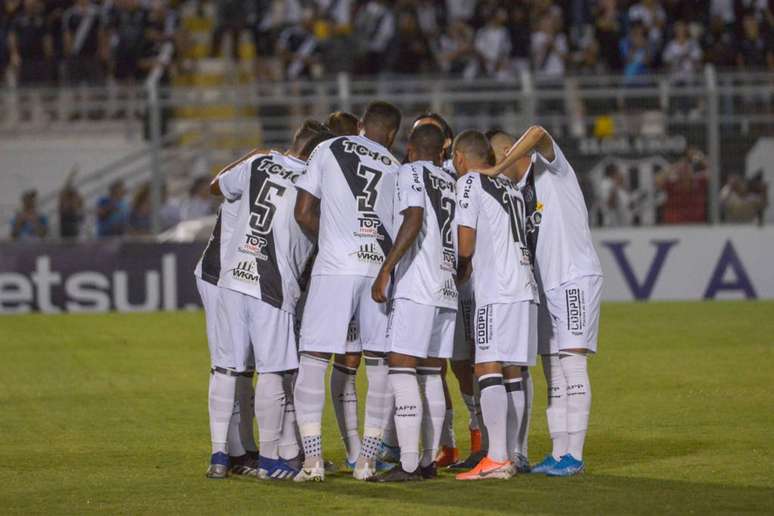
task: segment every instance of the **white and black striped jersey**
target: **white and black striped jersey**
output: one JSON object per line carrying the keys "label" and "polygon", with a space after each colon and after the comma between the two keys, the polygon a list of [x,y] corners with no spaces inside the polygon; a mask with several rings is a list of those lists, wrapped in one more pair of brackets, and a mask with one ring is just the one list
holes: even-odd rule
{"label": "white and black striped jersey", "polygon": [[221,273],[221,286],[255,297],[277,308],[293,313],[300,294],[299,279],[312,250],[312,244],[302,232],[294,217],[296,194],[295,184],[304,173],[305,163],[297,159],[273,151],[267,154],[253,155],[219,177],[220,188],[226,198],[231,201],[238,200],[238,214],[231,237],[226,244]]}
{"label": "white and black striped jersey", "polygon": [[527,245],[525,225],[525,207],[523,198],[516,184],[508,178],[500,176],[492,178],[471,171],[457,181],[457,205],[456,218],[458,225],[470,227],[476,230],[476,239],[473,260],[473,287],[476,305],[482,306],[494,303],[511,303],[521,301],[538,301],[535,282],[532,270],[530,253]]}
{"label": "white and black striped jersey", "polygon": [[402,223],[404,210],[411,207],[423,208],[423,223],[419,234],[412,246],[401,259],[396,269],[393,299],[404,298],[417,303],[453,309],[458,308],[458,294],[455,282],[457,250],[457,227],[454,220],[456,200],[455,193],[456,181],[448,172],[429,161],[417,161],[402,166],[399,171],[396,194],[396,232]]}
{"label": "white and black striped jersey", "polygon": [[221,205],[218,211],[215,224],[210,238],[202,256],[196,266],[194,272],[194,276],[214,285],[219,285],[225,250],[233,232],[238,213],[238,201],[232,201],[224,200]]}
{"label": "white and black striped jersey", "polygon": [[399,163],[385,147],[363,136],[344,136],[325,141],[315,149],[310,157],[306,173],[297,181],[297,187],[320,199],[319,247],[312,275],[350,275],[375,277],[393,244],[394,198]]}

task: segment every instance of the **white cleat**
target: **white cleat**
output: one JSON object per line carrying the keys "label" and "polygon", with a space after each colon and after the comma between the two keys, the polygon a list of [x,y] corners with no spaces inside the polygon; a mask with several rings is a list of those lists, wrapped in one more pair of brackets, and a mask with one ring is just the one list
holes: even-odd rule
{"label": "white cleat", "polygon": [[353,479],[360,480],[364,481],[374,476],[376,473],[375,467],[371,464],[367,463],[363,466],[358,468],[357,464],[353,470]]}
{"label": "white cleat", "polygon": [[292,479],[296,482],[323,482],[325,478],[325,470],[323,466],[318,467],[302,467],[298,474]]}

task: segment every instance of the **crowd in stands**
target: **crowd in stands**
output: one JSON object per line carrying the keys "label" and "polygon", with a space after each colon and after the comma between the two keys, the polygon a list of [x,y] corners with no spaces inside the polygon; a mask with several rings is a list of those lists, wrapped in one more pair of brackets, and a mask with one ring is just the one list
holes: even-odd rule
{"label": "crowd in stands", "polygon": [[224,38],[229,37],[232,58],[240,58],[240,37],[249,33],[254,41],[257,74],[263,78],[291,79],[322,76],[345,70],[358,75],[430,73],[464,77],[511,77],[527,66],[542,76],[559,77],[567,73],[583,74],[620,73],[631,79],[655,71],[666,71],[687,82],[705,61],[722,68],[774,69],[774,17],[770,0],[425,0],[51,0],[0,0],[0,74],[9,69],[20,85],[98,83],[106,78],[129,82],[141,80],[153,66],[161,46],[167,41],[184,48],[188,43],[181,22],[181,8],[203,11],[209,2],[215,18],[210,44],[211,56],[222,55]]}

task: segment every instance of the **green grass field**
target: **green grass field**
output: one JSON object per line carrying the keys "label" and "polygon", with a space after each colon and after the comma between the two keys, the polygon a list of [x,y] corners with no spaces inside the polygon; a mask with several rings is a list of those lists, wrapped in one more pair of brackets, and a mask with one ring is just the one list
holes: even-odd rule
{"label": "green grass field", "polygon": [[[774,303],[719,302],[715,303],[606,304],[603,308],[599,355],[591,360],[593,407],[586,454],[587,474],[570,479],[521,476],[508,481],[462,483],[445,474],[435,482],[384,486],[361,483],[339,474],[317,485],[237,479],[215,482],[203,477],[210,453],[206,407],[208,359],[201,313],[0,317],[0,513],[321,513],[466,514],[531,513],[535,514],[774,513]],[[544,415],[545,401],[542,373],[535,369],[536,392],[530,448],[531,460],[539,460],[549,447]],[[340,462],[344,456],[331,409],[325,409],[325,455]],[[467,446],[466,414],[459,400],[456,427],[463,448]]]}

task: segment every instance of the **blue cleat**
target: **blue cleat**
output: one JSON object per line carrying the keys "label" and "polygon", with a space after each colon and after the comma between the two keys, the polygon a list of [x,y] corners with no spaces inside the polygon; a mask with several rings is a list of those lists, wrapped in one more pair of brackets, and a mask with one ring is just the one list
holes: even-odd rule
{"label": "blue cleat", "polygon": [[382,442],[380,449],[377,455],[377,459],[382,462],[396,464],[400,462],[400,446],[390,446]]}
{"label": "blue cleat", "polygon": [[212,454],[211,461],[206,474],[207,478],[214,479],[225,479],[228,475],[230,464],[229,457],[226,453],[219,452]]}
{"label": "blue cleat", "polygon": [[551,454],[547,454],[541,462],[531,467],[531,474],[545,474],[553,468],[559,463]]}
{"label": "blue cleat", "polygon": [[298,474],[299,470],[292,467],[284,459],[271,459],[260,455],[257,475],[260,480],[291,480]]}
{"label": "blue cleat", "polygon": [[[397,464],[382,461],[376,458],[375,465],[375,472],[383,472],[391,470]],[[356,465],[357,461],[351,462],[345,459],[345,471],[350,472],[354,472]]]}
{"label": "blue cleat", "polygon": [[559,462],[552,468],[546,471],[546,475],[552,477],[567,477],[574,476],[583,472],[585,466],[584,462],[576,459],[571,454],[567,454],[562,456]]}

